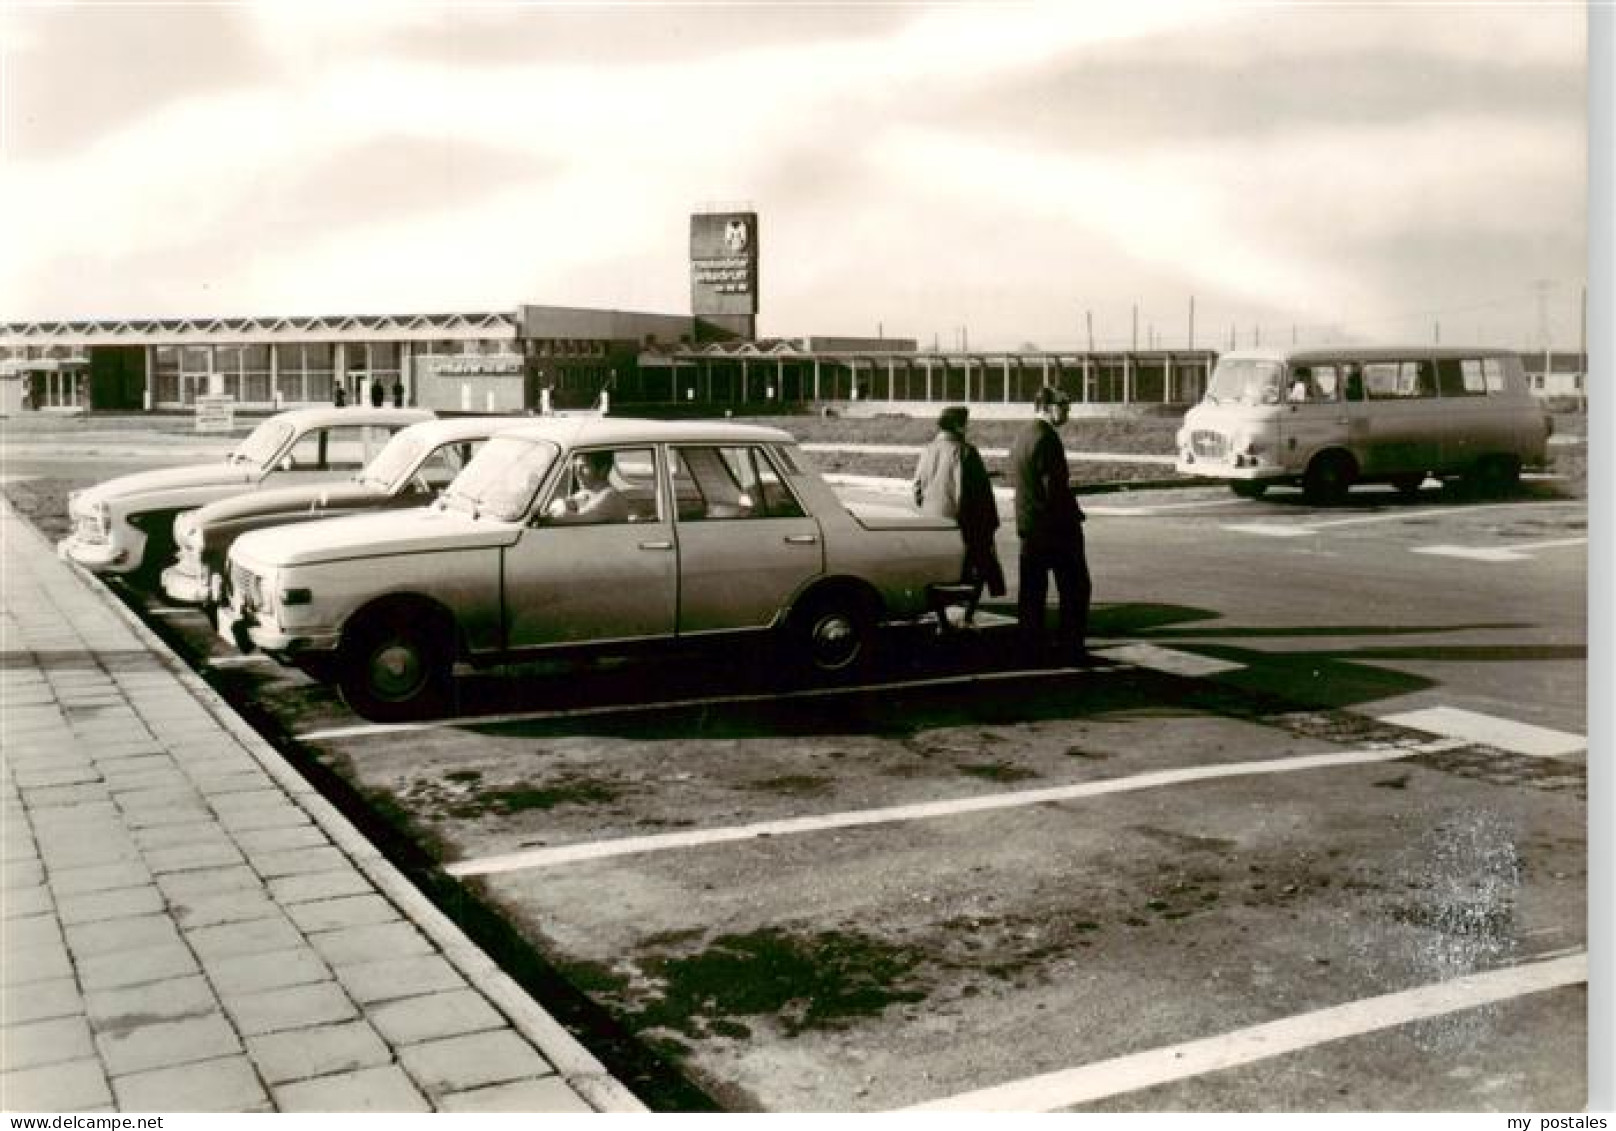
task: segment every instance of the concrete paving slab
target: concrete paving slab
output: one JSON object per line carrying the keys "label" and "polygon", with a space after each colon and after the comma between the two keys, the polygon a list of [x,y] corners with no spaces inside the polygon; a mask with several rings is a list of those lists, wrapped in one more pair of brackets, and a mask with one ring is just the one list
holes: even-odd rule
{"label": "concrete paving slab", "polygon": [[0,1095],[4,1096],[4,1109],[15,1112],[89,1112],[109,1105],[114,1097],[99,1059],[87,1057],[78,1060],[0,1074]]}
{"label": "concrete paving slab", "polygon": [[[7,651],[35,665],[0,672],[7,710],[0,793],[5,809],[0,865],[5,900],[0,1079],[9,1109],[55,1111],[427,1111],[451,1095],[457,1110],[643,1110],[633,1097],[380,856],[343,818],[95,582],[70,568],[0,499],[0,627]],[[377,1008],[405,994],[433,1001],[425,1012],[384,1014],[391,1038],[373,1021]],[[546,1049],[592,1086],[589,1102],[556,1075]],[[409,1050],[421,1073],[413,1078],[399,1059]]]}
{"label": "concrete paving slab", "polygon": [[295,1082],[273,1088],[278,1109],[285,1112],[379,1112],[402,1113],[432,1111],[433,1107],[402,1068],[390,1065]]}
{"label": "concrete paving slab", "polygon": [[247,1041],[249,1055],[265,1080],[271,1084],[281,1084],[323,1076],[345,1074],[389,1064],[393,1055],[391,1049],[367,1022],[355,1021],[250,1037]]}
{"label": "concrete paving slab", "polygon": [[243,1056],[237,1055],[119,1077],[112,1082],[119,1110],[146,1112],[160,1111],[246,1113],[272,1111],[273,1106],[251,1063]]}

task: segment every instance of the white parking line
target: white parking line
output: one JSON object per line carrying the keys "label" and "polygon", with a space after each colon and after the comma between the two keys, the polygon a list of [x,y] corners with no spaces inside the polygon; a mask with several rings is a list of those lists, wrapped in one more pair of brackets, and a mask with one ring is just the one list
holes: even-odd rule
{"label": "white parking line", "polygon": [[1586,507],[1582,501],[1567,500],[1561,501],[1497,503],[1424,510],[1395,510],[1339,519],[1309,520],[1293,524],[1273,522],[1258,522],[1238,524],[1225,524],[1222,528],[1230,531],[1276,537],[1295,537],[1312,535],[1324,530],[1350,526],[1395,522],[1441,516],[1465,516],[1488,510],[1507,509]]}
{"label": "white parking line", "polygon": [[1380,720],[1389,724],[1484,745],[1520,754],[1541,757],[1560,757],[1587,751],[1587,740],[1584,736],[1444,706],[1439,706],[1384,717]]}
{"label": "white parking line", "polygon": [[445,869],[453,876],[476,876],[552,867],[566,864],[663,851],[689,849],[753,839],[940,818],[1074,800],[1226,778],[1333,768],[1391,761],[1450,747],[1452,742],[1440,742],[1158,771],[1122,778],[1032,790],[1011,791],[998,794],[826,814],[741,825],[540,848],[456,862]]}
{"label": "white parking line", "polygon": [[250,654],[221,656],[213,658],[207,661],[206,666],[212,669],[220,669],[270,663],[269,657],[258,651]]}
{"label": "white parking line", "polygon": [[1471,975],[1449,981],[1351,1002],[1198,1040],[1114,1058],[1110,1060],[943,1098],[906,1109],[912,1111],[1004,1112],[1053,1112],[1101,1099],[1248,1064],[1335,1041],[1529,995],[1585,983],[1588,979],[1586,950],[1574,954]]}
{"label": "white parking line", "polygon": [[1445,545],[1414,547],[1411,552],[1460,558],[1493,563],[1500,563],[1530,560],[1533,551],[1587,545],[1590,540],[1586,537],[1573,538],[1532,543],[1522,543],[1499,547],[1473,547]]}
{"label": "white parking line", "polygon": [[1111,660],[1172,674],[1194,677],[1201,677],[1244,669],[1245,665],[1219,660],[1191,653],[1140,642],[1094,650],[1095,654]]}
{"label": "white parking line", "polygon": [[[297,741],[329,740],[396,733],[524,723],[590,717],[818,699],[896,690],[959,686],[1032,678],[1084,677],[1087,673],[1077,670],[1036,668],[838,687],[811,688],[791,691],[612,704],[589,707],[447,718],[410,723],[384,724],[362,724],[307,732],[294,736]],[[979,611],[977,620],[982,627],[1011,622],[1009,618]]]}

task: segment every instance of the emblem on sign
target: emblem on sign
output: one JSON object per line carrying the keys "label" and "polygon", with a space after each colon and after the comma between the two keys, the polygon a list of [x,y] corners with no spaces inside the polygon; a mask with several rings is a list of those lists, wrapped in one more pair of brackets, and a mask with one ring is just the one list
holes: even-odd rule
{"label": "emblem on sign", "polygon": [[745,220],[735,219],[727,222],[723,237],[725,246],[731,253],[739,253],[745,250],[748,240],[747,226]]}

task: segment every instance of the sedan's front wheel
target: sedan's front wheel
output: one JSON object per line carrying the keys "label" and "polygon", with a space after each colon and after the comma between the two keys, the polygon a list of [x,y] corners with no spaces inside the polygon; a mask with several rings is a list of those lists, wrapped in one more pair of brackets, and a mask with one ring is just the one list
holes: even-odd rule
{"label": "sedan's front wheel", "polygon": [[385,722],[424,718],[443,713],[451,700],[452,674],[447,644],[431,619],[391,614],[372,618],[355,629],[343,647],[339,679],[343,698],[354,711],[369,720]]}

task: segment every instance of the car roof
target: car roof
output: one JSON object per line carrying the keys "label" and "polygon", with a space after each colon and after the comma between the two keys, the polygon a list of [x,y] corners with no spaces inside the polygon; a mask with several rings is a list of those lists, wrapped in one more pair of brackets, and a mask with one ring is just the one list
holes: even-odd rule
{"label": "car roof", "polygon": [[532,424],[531,418],[520,416],[458,416],[425,420],[411,425],[399,434],[418,438],[429,444],[435,444],[487,437],[493,433]]}
{"label": "car roof", "polygon": [[535,417],[529,426],[514,430],[512,434],[525,438],[546,439],[567,446],[643,442],[739,442],[796,443],[795,437],[780,428],[723,421],[695,420],[668,421],[615,417],[562,417]]}
{"label": "car roof", "polygon": [[1516,351],[1495,347],[1442,346],[1426,344],[1402,346],[1387,345],[1311,347],[1303,348],[1292,347],[1252,348],[1229,351],[1221,354],[1218,360],[1262,360],[1280,362],[1325,362],[1333,360],[1344,360],[1370,362],[1409,359],[1451,360],[1456,359],[1518,356]]}
{"label": "car roof", "polygon": [[406,425],[434,419],[436,415],[432,410],[421,408],[319,405],[287,410],[265,419],[281,420],[300,428],[328,422],[339,422],[357,424],[395,424]]}

